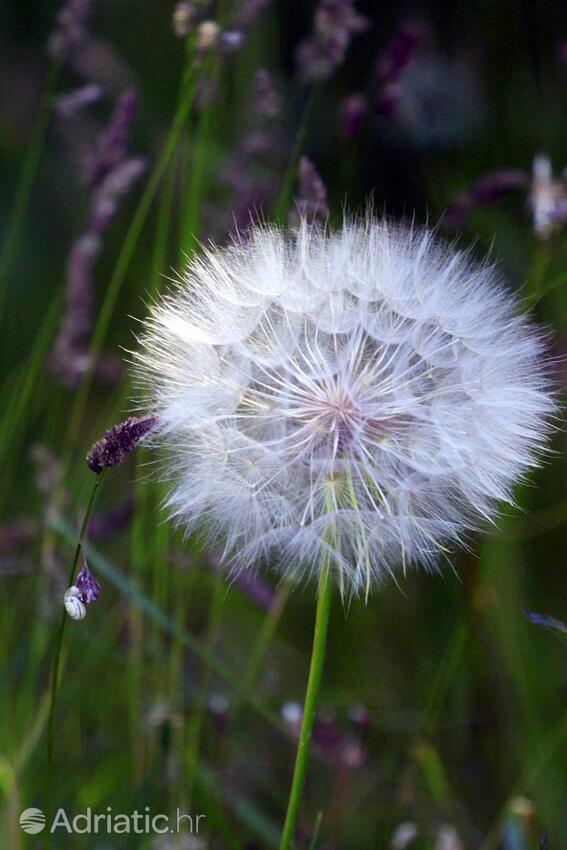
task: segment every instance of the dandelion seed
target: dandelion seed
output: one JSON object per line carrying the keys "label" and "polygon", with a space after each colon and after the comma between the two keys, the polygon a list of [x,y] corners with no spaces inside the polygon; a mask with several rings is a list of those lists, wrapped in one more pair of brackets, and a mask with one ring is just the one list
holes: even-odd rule
{"label": "dandelion seed", "polygon": [[171,485],[167,505],[173,517],[190,531],[201,530],[239,568],[267,561],[283,574],[298,578],[330,571],[344,594],[368,592],[373,584],[419,563],[433,570],[452,544],[462,544],[467,533],[495,517],[500,501],[511,501],[513,485],[538,463],[555,406],[546,378],[543,337],[516,309],[516,300],[502,288],[494,269],[440,244],[427,229],[409,230],[369,219],[330,232],[303,219],[294,232],[256,226],[246,240],[237,238],[225,249],[210,247],[191,260],[177,287],[151,310],[135,361],[146,404],[161,420],[158,441],[169,448],[165,469]]}

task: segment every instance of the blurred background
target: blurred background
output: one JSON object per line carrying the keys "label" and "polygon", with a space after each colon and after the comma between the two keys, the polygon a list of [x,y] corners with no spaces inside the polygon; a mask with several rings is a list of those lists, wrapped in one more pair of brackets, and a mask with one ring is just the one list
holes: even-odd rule
{"label": "blurred background", "polygon": [[[50,804],[71,811],[204,812],[206,826],[198,836],[56,835],[56,848],[183,850],[277,847],[287,798],[310,653],[315,589],[280,585],[270,575],[228,583],[215,555],[177,537],[160,508],[162,486],[148,478],[143,448],[107,475],[100,489],[88,533],[87,559],[103,590],[84,621],[65,625],[49,772],[46,767],[52,672],[74,545],[95,477],[83,461],[90,444],[133,409],[126,359],[147,304],[201,239],[223,242],[256,217],[293,223],[299,212],[340,222],[343,209],[361,212],[370,198],[377,213],[434,225],[444,237],[498,262],[504,278],[548,331],[560,391],[567,380],[567,8],[551,0],[511,0],[377,4],[344,0],[153,3],[148,0],[3,0],[0,17],[0,311],[1,317],[0,496],[0,846],[8,850],[45,845],[19,828],[21,810]],[[558,431],[552,457],[517,494],[518,509],[508,509],[496,528],[434,577],[416,572],[345,609],[336,598],[308,783],[302,802],[298,847],[401,850],[560,850],[567,847],[567,683],[566,465],[564,436]]]}

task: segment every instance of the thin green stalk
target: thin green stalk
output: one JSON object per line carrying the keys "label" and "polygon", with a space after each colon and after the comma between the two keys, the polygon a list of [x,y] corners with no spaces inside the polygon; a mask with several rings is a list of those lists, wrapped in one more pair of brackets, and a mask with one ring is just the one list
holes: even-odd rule
{"label": "thin green stalk", "polygon": [[260,674],[267,651],[276,631],[291,591],[291,582],[286,582],[279,589],[258,631],[257,637],[251,649],[250,659],[244,674],[244,681],[246,690],[252,692]]}
{"label": "thin green stalk", "polygon": [[[181,263],[199,246],[200,226],[200,216],[203,198],[206,194],[208,176],[206,167],[207,159],[210,154],[214,127],[214,112],[211,104],[205,104],[199,114],[193,134],[192,144],[193,152],[189,166],[189,179],[182,216],[180,240]],[[210,80],[211,84],[215,85],[219,77],[220,66],[216,57],[210,57],[210,61],[204,66],[203,77]]]}
{"label": "thin green stalk", "polygon": [[24,156],[6,233],[0,254],[0,314],[4,308],[6,295],[5,285],[9,278],[10,269],[21,234],[31,195],[41,158],[52,105],[51,98],[57,84],[61,66],[59,60],[52,60],[48,68],[38,116],[30,135],[29,141]]}
{"label": "thin green stalk", "polygon": [[299,127],[296,134],[296,140],[276,203],[274,213],[274,218],[276,222],[284,223],[284,220],[288,212],[293,184],[296,176],[297,167],[303,148],[310,119],[320,92],[320,86],[315,86],[312,90],[307,101]]}
{"label": "thin green stalk", "polygon": [[[186,756],[187,770],[186,784],[189,807],[192,805],[201,740],[207,707],[207,697],[211,672],[209,666],[204,664],[201,671],[199,684],[197,688],[194,710],[189,724]],[[211,597],[208,615],[208,621],[204,646],[207,651],[212,654],[215,648],[219,635],[219,630],[224,604],[225,588],[220,576],[215,576]]]}
{"label": "thin green stalk", "polygon": [[[67,617],[66,611],[63,609],[56,639],[54,661],[52,676],[50,701],[47,732],[47,749],[45,783],[45,812],[49,823],[51,808],[51,790],[54,744],[55,712],[58,688],[59,675],[61,664],[63,641]],[[74,557],[69,575],[68,586],[72,586],[84,539],[98,490],[105,476],[106,470],[104,469],[96,478],[87,505],[78,538]],[[45,850],[49,850],[50,844],[50,829],[46,831]]]}
{"label": "thin green stalk", "polygon": [[320,578],[312,652],[302,722],[286,816],[280,844],[280,850],[291,850],[295,832],[299,807],[306,777],[310,744],[324,661],[332,594],[332,586],[327,563],[323,569]]}

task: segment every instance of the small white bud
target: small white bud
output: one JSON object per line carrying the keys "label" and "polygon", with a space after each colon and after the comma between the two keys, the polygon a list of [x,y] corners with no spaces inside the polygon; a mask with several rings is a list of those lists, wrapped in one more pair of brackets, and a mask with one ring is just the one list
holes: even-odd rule
{"label": "small white bud", "polygon": [[66,590],[64,597],[64,605],[67,613],[73,620],[81,620],[85,618],[86,614],[86,607],[82,599],[82,595],[79,589],[73,585]]}

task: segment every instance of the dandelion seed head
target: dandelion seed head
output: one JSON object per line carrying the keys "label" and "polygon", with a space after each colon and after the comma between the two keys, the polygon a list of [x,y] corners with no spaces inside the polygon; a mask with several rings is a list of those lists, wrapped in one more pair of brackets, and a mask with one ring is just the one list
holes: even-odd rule
{"label": "dandelion seed head", "polygon": [[212,246],[190,260],[176,287],[153,307],[143,331],[136,369],[145,405],[163,424],[154,442],[167,445],[165,469],[170,480],[168,510],[188,531],[201,530],[212,544],[224,543],[226,556],[238,568],[266,561],[284,574],[300,578],[330,567],[344,593],[367,592],[374,583],[418,563],[433,569],[451,544],[461,544],[467,532],[494,518],[500,501],[511,501],[513,484],[538,462],[554,408],[545,372],[543,336],[517,310],[515,299],[503,288],[494,269],[444,245],[427,229],[406,229],[371,219],[346,222],[335,232],[303,221],[291,232],[260,225],[222,250]]}

